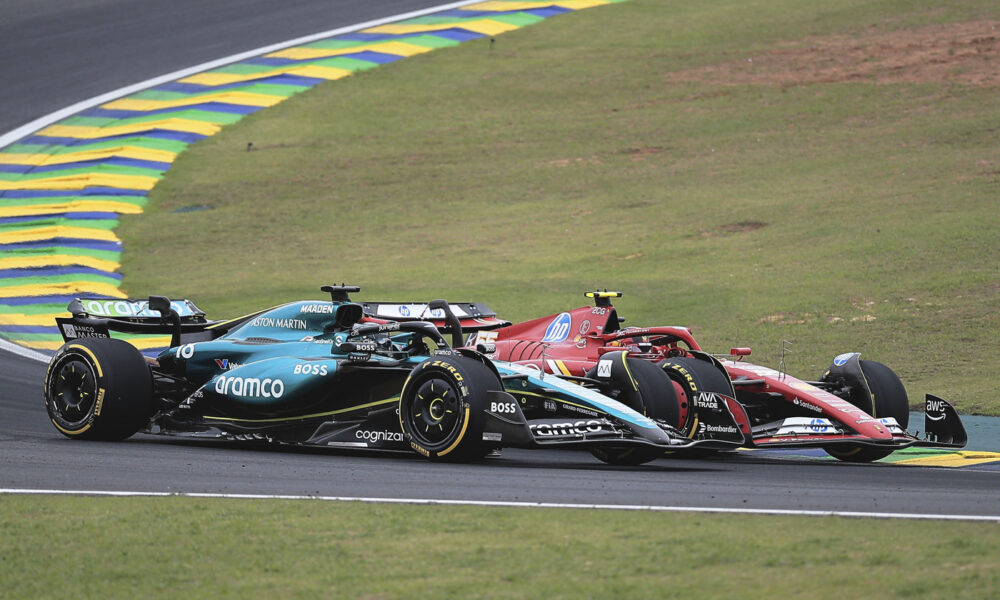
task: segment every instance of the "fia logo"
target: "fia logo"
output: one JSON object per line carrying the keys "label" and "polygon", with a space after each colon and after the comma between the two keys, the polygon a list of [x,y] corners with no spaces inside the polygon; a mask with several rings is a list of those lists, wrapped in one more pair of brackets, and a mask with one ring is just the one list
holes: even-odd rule
{"label": "fia logo", "polygon": [[559,315],[550,323],[545,332],[542,342],[549,343],[562,342],[567,338],[571,325],[571,318],[568,312],[564,312]]}

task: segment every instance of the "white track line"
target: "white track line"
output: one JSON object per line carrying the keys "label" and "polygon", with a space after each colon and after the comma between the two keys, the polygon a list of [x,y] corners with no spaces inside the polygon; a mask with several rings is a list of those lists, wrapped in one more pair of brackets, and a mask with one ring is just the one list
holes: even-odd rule
{"label": "white track line", "polygon": [[0,339],[0,349],[23,357],[45,363],[49,362],[50,357],[44,354],[10,342],[1,338]]}
{"label": "white track line", "polygon": [[120,497],[174,497],[269,500],[315,500],[339,502],[355,502],[388,504],[492,507],[570,509],[592,509],[662,512],[732,514],[754,515],[864,518],[1000,522],[1000,515],[971,515],[840,511],[730,508],[678,506],[632,505],[529,502],[424,499],[402,499],[332,496],[248,494],[147,492],[131,491],[100,491],[0,488],[0,494],[70,495]]}
{"label": "white track line", "polygon": [[0,149],[5,147],[41,129],[82,111],[133,93],[209,70],[264,54],[363,29],[461,7],[478,2],[483,0],[464,0],[374,20],[318,33],[228,56],[131,85],[79,102],[28,123],[0,136]]}

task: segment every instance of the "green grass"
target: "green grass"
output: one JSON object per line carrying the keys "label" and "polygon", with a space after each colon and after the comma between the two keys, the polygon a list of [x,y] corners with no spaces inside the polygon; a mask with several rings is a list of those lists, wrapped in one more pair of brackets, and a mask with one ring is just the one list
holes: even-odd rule
{"label": "green grass", "polygon": [[[896,83],[865,79],[795,85],[766,79],[739,83],[680,75],[708,66],[734,64],[779,49],[807,48],[825,36],[877,36],[938,24],[1000,19],[996,3],[966,0],[939,6],[913,1],[666,2],[638,0],[563,16],[498,37],[492,50],[485,39],[422,55],[326,84],[240,122],[184,153],[151,195],[146,214],[123,219],[125,289],[133,296],[161,293],[192,298],[217,319],[304,297],[322,298],[319,285],[343,281],[363,286],[359,299],[447,299],[484,301],[506,318],[519,321],[583,304],[582,291],[599,287],[625,291],[617,306],[632,324],[688,324],[707,349],[724,352],[732,345],[752,345],[757,362],[774,366],[782,339],[795,344],[787,365],[792,374],[816,378],[839,352],[856,351],[892,366],[905,381],[915,406],[927,391],[952,399],[961,412],[1000,414],[991,349],[1000,330],[1000,108],[996,88],[945,81]],[[210,205],[212,211],[173,213],[191,205]]]}
{"label": "green grass", "polygon": [[33,496],[0,496],[0,581],[5,598],[75,597],[126,598],[230,597],[333,598],[709,598],[833,598],[856,597],[905,598],[993,598],[1000,580],[995,564],[1000,545],[996,524],[881,520],[569,510],[379,505],[314,501],[270,501],[169,498],[80,498]]}

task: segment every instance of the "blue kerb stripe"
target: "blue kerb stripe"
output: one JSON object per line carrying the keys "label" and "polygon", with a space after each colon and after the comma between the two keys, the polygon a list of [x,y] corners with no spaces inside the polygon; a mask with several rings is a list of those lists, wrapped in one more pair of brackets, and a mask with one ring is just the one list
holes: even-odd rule
{"label": "blue kerb stripe", "polygon": [[5,244],[0,244],[0,252],[7,251],[23,251],[27,250],[42,251],[50,250],[54,253],[58,247],[114,252],[121,253],[122,246],[120,242],[58,237],[42,240]]}
{"label": "blue kerb stripe", "polygon": [[26,334],[60,334],[59,330],[55,325],[51,326],[28,326],[6,325],[0,325],[0,331],[13,334],[17,333]]}
{"label": "blue kerb stripe", "polygon": [[110,156],[106,158],[89,160],[85,161],[38,166],[34,165],[14,165],[24,169],[16,172],[23,173],[43,173],[89,167],[95,167],[103,165],[131,167],[149,169],[160,171],[167,171],[170,167],[170,163],[141,160],[114,156]]}
{"label": "blue kerb stripe", "polygon": [[227,114],[239,114],[244,115],[249,114],[266,107],[209,101],[204,103],[163,108],[145,111],[137,110],[118,110],[95,108],[83,113],[79,116],[104,118],[125,119],[140,116],[158,115],[191,110]]}
{"label": "blue kerb stripe", "polygon": [[83,220],[117,220],[119,217],[118,213],[110,212],[65,212],[61,213],[56,213],[40,215],[21,216],[0,218],[0,225],[7,224],[25,223],[35,221],[48,221],[54,219]]}
{"label": "blue kerb stripe", "polygon": [[13,279],[28,277],[48,276],[71,275],[97,275],[118,280],[122,280],[122,274],[81,266],[66,267],[46,266],[47,267],[16,269],[0,269],[0,279],[4,278]]}
{"label": "blue kerb stripe", "polygon": [[258,79],[230,83],[216,86],[190,83],[166,83],[151,90],[187,94],[196,94],[215,91],[235,90],[263,83],[270,85],[281,85],[298,88],[310,88],[326,80],[319,78],[305,77],[287,74],[277,74],[264,80]]}

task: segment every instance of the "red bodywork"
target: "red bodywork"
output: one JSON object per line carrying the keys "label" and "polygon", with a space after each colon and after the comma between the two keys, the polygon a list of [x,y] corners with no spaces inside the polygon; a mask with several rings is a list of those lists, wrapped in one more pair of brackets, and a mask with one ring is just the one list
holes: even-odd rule
{"label": "red bodywork", "polygon": [[[605,353],[627,351],[629,356],[657,362],[670,358],[693,356],[692,352],[705,354],[687,327],[673,326],[620,328],[619,315],[609,299],[619,294],[597,295],[597,306],[586,306],[491,331],[478,331],[473,343],[495,343],[494,359],[534,366],[548,373],[586,377]],[[769,368],[741,361],[749,352],[749,348],[733,348],[730,360],[719,361],[740,392],[781,394],[800,416],[824,418],[847,425],[853,432],[835,432],[825,436],[821,425],[806,433],[752,431],[751,419],[733,396],[727,399],[739,425],[753,445],[820,445],[824,442],[854,440],[896,442],[909,446],[915,439],[898,430],[895,436],[882,422],[843,399],[804,381]],[[681,403],[680,428],[691,427],[691,403],[680,386],[675,384]]]}

